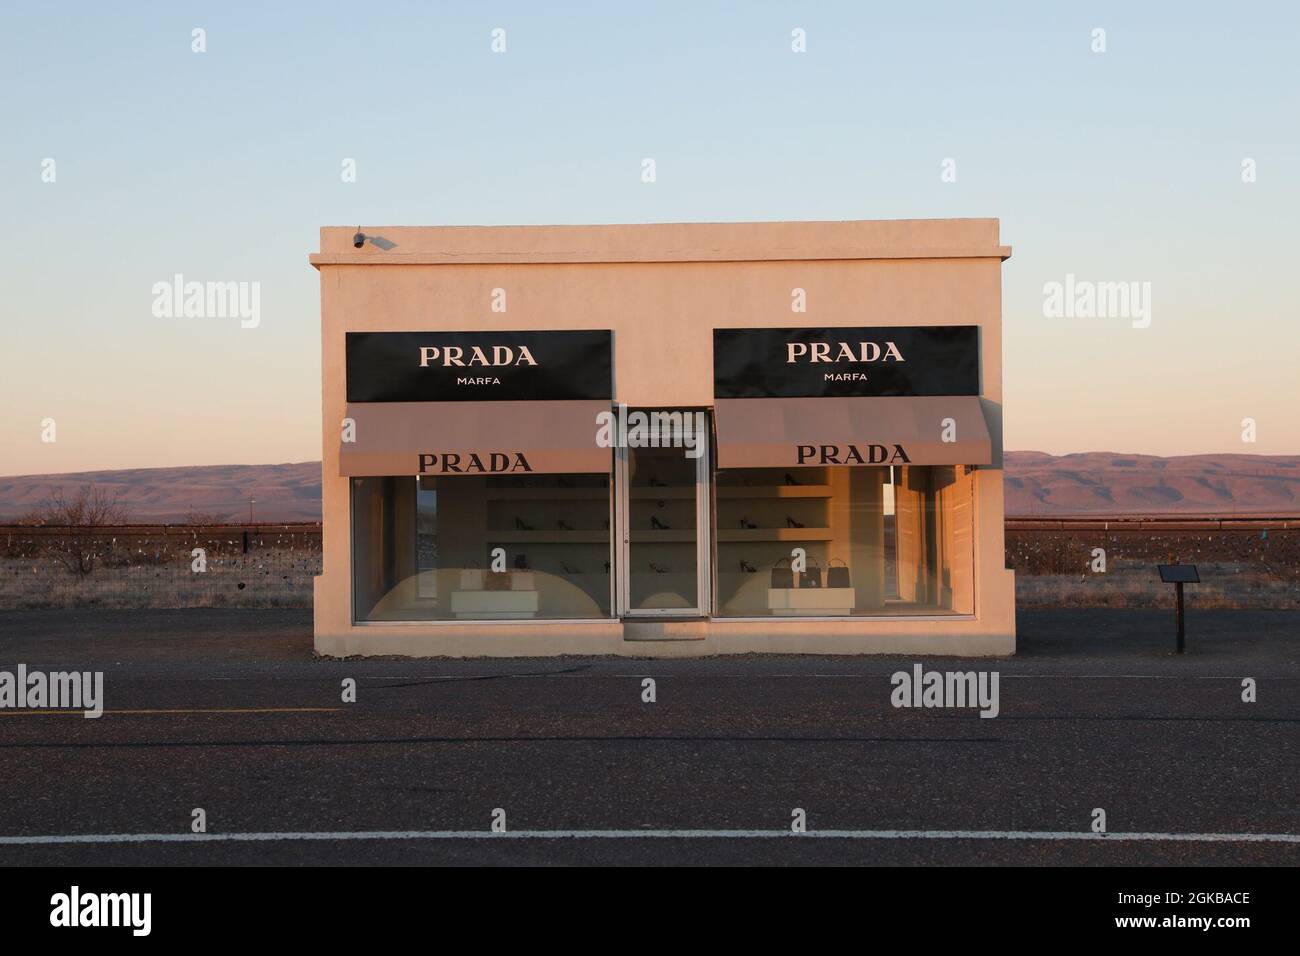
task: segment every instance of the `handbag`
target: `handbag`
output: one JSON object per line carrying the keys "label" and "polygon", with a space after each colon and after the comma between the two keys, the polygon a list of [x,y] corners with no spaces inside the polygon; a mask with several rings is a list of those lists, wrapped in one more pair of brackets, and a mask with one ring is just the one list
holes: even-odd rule
{"label": "handbag", "polygon": [[807,559],[808,565],[804,571],[800,572],[800,588],[821,588],[822,584],[822,576],[821,569],[815,559],[810,556]]}
{"label": "handbag", "polygon": [[508,591],[512,589],[511,584],[511,574],[510,570],[500,571],[490,571],[485,574],[485,590],[492,591]]}
{"label": "handbag", "polygon": [[771,570],[771,580],[770,587],[774,589],[788,589],[794,587],[793,571],[788,557],[782,557],[773,566]]}
{"label": "handbag", "polygon": [[483,570],[476,561],[472,561],[459,571],[459,586],[461,591],[474,591],[484,589],[484,574]]}
{"label": "handbag", "polygon": [[[847,588],[851,586],[848,564],[842,559],[831,559],[826,570],[826,587],[831,588]],[[839,561],[841,566],[834,566],[833,561]]]}

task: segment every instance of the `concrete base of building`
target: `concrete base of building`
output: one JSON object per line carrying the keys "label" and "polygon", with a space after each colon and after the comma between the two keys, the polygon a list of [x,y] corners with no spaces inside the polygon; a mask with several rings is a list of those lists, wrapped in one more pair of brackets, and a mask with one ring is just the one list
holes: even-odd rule
{"label": "concrete base of building", "polygon": [[314,647],[318,655],[332,657],[371,656],[435,657],[548,657],[570,655],[594,655],[651,658],[680,658],[744,654],[862,655],[990,657],[1015,655],[1014,572],[1001,568],[984,590],[985,616],[956,616],[834,619],[636,618],[580,621],[457,621],[348,624],[340,588],[325,574],[315,578]]}
{"label": "concrete base of building", "polygon": [[338,632],[316,629],[315,652],[321,656],[496,657],[546,657],[568,655],[600,655],[651,658],[680,658],[743,654],[875,655],[989,657],[1015,654],[1015,633],[980,633],[977,620],[933,622],[913,619],[902,621],[799,621],[797,627],[780,622],[763,622],[715,620],[691,621],[628,621],[499,623],[369,624],[353,626]]}
{"label": "concrete base of building", "polygon": [[975,614],[936,613],[916,607],[909,612],[876,616],[720,617],[630,616],[625,618],[569,620],[524,619],[352,622],[347,585],[327,570],[314,581],[314,650],[321,656],[498,657],[542,657],[576,655],[677,658],[743,654],[956,656],[961,657],[1010,656],[1016,652],[1015,573],[1002,567],[988,575],[976,591]]}

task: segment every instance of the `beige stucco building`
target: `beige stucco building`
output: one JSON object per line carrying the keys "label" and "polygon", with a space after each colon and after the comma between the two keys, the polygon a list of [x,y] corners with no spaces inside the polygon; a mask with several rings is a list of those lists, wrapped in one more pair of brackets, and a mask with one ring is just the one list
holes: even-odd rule
{"label": "beige stucco building", "polygon": [[995,219],[514,227],[384,227],[324,228],[311,262],[320,272],[322,318],[324,571],[315,584],[315,649],[325,655],[512,655],[603,654],[678,656],[755,652],[1004,655],[1015,649],[1014,575],[1004,567],[1000,263],[1009,256]]}

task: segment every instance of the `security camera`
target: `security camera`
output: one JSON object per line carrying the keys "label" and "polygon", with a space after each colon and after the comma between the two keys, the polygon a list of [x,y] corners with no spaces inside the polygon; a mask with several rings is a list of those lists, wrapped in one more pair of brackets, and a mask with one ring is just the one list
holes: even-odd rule
{"label": "security camera", "polygon": [[362,248],[366,240],[366,236],[362,232],[358,231],[353,238],[353,243],[354,247],[359,249]]}

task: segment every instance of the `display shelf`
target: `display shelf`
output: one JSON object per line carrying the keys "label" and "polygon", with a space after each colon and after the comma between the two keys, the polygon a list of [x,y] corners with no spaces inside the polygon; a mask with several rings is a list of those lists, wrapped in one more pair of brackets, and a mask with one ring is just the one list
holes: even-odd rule
{"label": "display shelf", "polygon": [[608,489],[602,488],[508,488],[496,489],[486,496],[486,501],[531,501],[574,500],[608,502],[610,495]]}
{"label": "display shelf", "polygon": [[717,541],[722,542],[749,542],[772,541],[792,542],[809,541],[828,541],[833,539],[833,531],[829,528],[768,528],[746,529],[722,529],[717,530]]}
{"label": "display shelf", "polygon": [[768,607],[775,615],[796,616],[846,616],[850,614],[856,600],[854,588],[768,588]]}
{"label": "display shelf", "polygon": [[630,490],[630,498],[634,500],[677,499],[694,500],[697,491],[693,487],[671,487],[667,488],[653,487],[635,487]]}
{"label": "display shelf", "polygon": [[720,486],[716,490],[717,499],[756,499],[779,498],[831,498],[832,494],[830,485],[800,485],[790,486],[786,485],[766,486]]}
{"label": "display shelf", "polygon": [[696,533],[693,529],[670,529],[630,530],[629,535],[632,543],[651,543],[662,542],[673,543],[680,542],[693,544],[696,540]]}
{"label": "display shelf", "polygon": [[540,604],[537,591],[494,591],[480,590],[460,591],[451,591],[451,610],[457,618],[474,618],[489,614],[493,617],[506,618],[535,618]]}
{"label": "display shelf", "polygon": [[607,545],[611,539],[611,533],[608,529],[590,530],[531,530],[527,531],[510,529],[489,530],[485,533],[489,542],[515,543],[562,544],[598,544]]}

